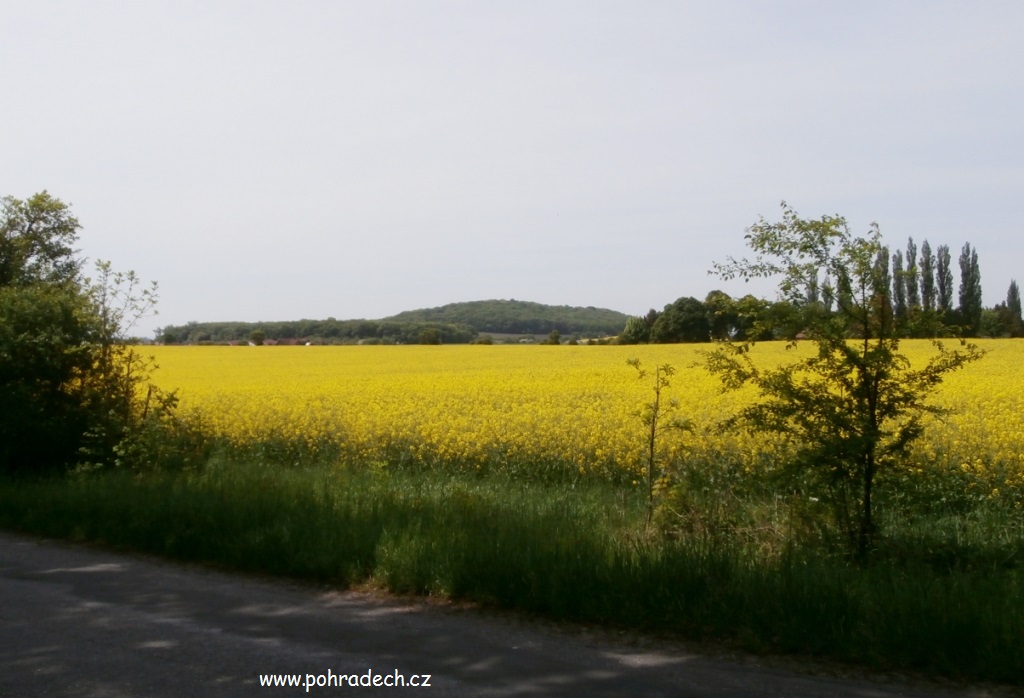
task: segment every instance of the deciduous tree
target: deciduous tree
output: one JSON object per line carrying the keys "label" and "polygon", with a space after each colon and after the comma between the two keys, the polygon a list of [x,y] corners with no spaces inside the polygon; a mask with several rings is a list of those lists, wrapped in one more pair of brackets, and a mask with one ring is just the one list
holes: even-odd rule
{"label": "deciduous tree", "polygon": [[43,191],[23,201],[10,196],[2,198],[2,212],[0,216],[0,287],[33,285],[41,283],[54,284],[74,283],[78,279],[81,263],[73,248],[80,226],[67,205]]}
{"label": "deciduous tree", "polygon": [[953,279],[951,268],[951,255],[947,245],[941,245],[937,249],[936,260],[937,311],[944,322],[949,322],[951,317],[952,309]]}
{"label": "deciduous tree", "polygon": [[905,282],[905,276],[904,263],[902,251],[898,250],[892,257],[893,295],[893,309],[895,321],[900,332],[904,331],[906,327],[908,319],[908,307]]}
{"label": "deciduous tree", "polygon": [[661,343],[690,342],[706,342],[710,340],[711,327],[704,304],[696,298],[688,297],[683,297],[678,299],[673,303],[666,306],[652,328],[651,335],[651,341]]}
{"label": "deciduous tree", "polygon": [[981,328],[982,310],[982,290],[977,251],[969,243],[965,243],[959,259],[960,270],[959,305],[958,311],[961,321],[969,336],[978,336]]}
{"label": "deciduous tree", "polygon": [[1012,279],[1007,292],[1006,308],[1008,329],[1011,337],[1019,337],[1024,336],[1024,319],[1022,319],[1022,308],[1020,292],[1017,282]]}
{"label": "deciduous tree", "polygon": [[922,307],[925,312],[929,313],[935,310],[936,299],[935,278],[935,258],[928,241],[924,240],[921,247],[920,254],[921,285]]}
{"label": "deciduous tree", "polygon": [[735,305],[731,297],[721,290],[712,290],[705,298],[704,303],[710,327],[711,338],[717,340],[724,340],[732,338],[740,329],[740,319],[735,309]]}
{"label": "deciduous tree", "polygon": [[[761,368],[751,357],[748,344],[729,344],[707,354],[707,368],[720,376],[728,389],[752,383],[763,398],[742,409],[735,419],[761,431],[775,432],[792,441],[794,448],[793,472],[831,502],[835,520],[860,559],[866,559],[877,531],[872,498],[878,473],[902,466],[913,442],[924,432],[924,415],[940,412],[927,399],[946,374],[982,356],[980,351],[969,343],[952,350],[935,341],[935,353],[926,366],[914,368],[899,350],[899,335],[890,319],[882,259],[888,259],[876,224],[865,236],[852,236],[844,218],[837,215],[805,220],[783,202],[781,222],[761,220],[748,229],[746,239],[755,259],[729,259],[713,268],[724,279],[766,277],[778,278],[780,299],[795,302],[806,294],[805,285],[812,271],[823,270],[848,290],[833,316],[821,315],[805,332],[817,348],[811,357],[776,368]],[[857,334],[854,340],[847,338],[852,327]]]}
{"label": "deciduous tree", "polygon": [[[67,205],[43,192],[25,201],[5,197],[0,222],[0,415],[0,471],[37,471],[72,465],[84,459],[98,463],[124,462],[124,451],[117,451],[146,414],[155,392],[142,389],[149,377],[149,362],[121,340],[138,316],[151,310],[156,298],[156,287],[143,287],[133,273],[115,273],[108,263],[98,263],[96,279],[81,277],[82,264],[73,247],[80,227]],[[174,397],[157,395],[155,400],[169,408]]]}
{"label": "deciduous tree", "polygon": [[633,344],[648,343],[650,335],[650,329],[643,318],[635,316],[628,319],[624,328],[617,339],[620,344]]}
{"label": "deciduous tree", "polygon": [[912,237],[908,239],[905,262],[904,278],[906,301],[909,310],[912,314],[915,308],[920,309],[922,305],[921,300],[919,280],[920,271],[918,266],[917,253],[917,248]]}

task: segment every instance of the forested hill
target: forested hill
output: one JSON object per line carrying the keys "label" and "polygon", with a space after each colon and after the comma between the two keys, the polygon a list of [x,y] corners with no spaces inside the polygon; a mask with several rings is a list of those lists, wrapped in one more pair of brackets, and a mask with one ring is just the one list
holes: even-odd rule
{"label": "forested hill", "polygon": [[473,341],[481,334],[546,335],[555,330],[566,336],[600,337],[616,335],[622,331],[629,316],[605,309],[557,306],[514,300],[490,300],[451,304],[442,307],[408,311],[380,320],[303,320],[272,322],[193,322],[179,326],[167,325],[158,331],[158,341],[171,344],[226,343],[257,341],[307,341],[331,343],[368,342],[397,343],[465,343]]}
{"label": "forested hill", "polygon": [[546,334],[556,329],[563,335],[579,334],[592,337],[616,335],[621,332],[628,318],[626,314],[611,310],[591,307],[554,306],[531,302],[511,299],[507,300],[490,300],[454,303],[439,307],[407,311],[385,319],[389,321],[405,323],[440,323],[471,326],[482,333],[525,334]]}

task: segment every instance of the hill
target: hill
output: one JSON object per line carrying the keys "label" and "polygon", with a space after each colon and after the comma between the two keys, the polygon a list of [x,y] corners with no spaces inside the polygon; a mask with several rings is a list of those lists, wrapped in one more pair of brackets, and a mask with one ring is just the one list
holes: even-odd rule
{"label": "hill", "polygon": [[589,307],[553,306],[533,302],[510,299],[506,300],[490,300],[454,303],[439,307],[406,311],[385,319],[387,321],[403,323],[438,323],[469,326],[482,333],[519,334],[546,334],[556,329],[563,335],[579,334],[585,336],[602,336],[615,335],[622,331],[629,316],[613,310]]}
{"label": "hill", "polygon": [[587,337],[598,337],[619,334],[629,316],[615,311],[590,307],[553,306],[517,300],[488,300],[450,304],[442,307],[407,311],[379,320],[338,320],[331,318],[324,320],[301,320],[274,322],[193,322],[179,326],[168,325],[158,330],[158,341],[173,344],[247,342],[254,332],[260,332],[266,340],[296,342],[309,340],[319,343],[381,342],[386,343],[419,343],[425,330],[436,331],[441,343],[465,343],[473,341],[479,333],[511,335],[546,335],[555,329],[565,336],[577,334]]}

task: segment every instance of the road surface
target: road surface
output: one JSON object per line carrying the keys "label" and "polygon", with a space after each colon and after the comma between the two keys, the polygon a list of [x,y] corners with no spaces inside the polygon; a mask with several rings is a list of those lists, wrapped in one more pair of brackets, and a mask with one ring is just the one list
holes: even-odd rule
{"label": "road surface", "polygon": [[[231,574],[144,557],[0,532],[0,696],[64,696],[106,698],[181,696],[393,695],[443,697],[579,696],[808,697],[886,698],[928,696],[998,696],[996,689],[955,688],[808,675],[751,660],[706,656],[672,644],[618,640],[613,634],[538,622],[508,614],[485,612],[359,592],[344,592]],[[298,687],[260,686],[267,681],[297,681]]]}

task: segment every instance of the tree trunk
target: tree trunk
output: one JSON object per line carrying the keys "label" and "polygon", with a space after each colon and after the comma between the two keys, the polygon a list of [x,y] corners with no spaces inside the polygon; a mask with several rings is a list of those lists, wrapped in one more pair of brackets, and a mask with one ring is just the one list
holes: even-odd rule
{"label": "tree trunk", "polygon": [[872,516],[872,504],[871,500],[873,480],[875,473],[875,461],[873,451],[867,454],[863,476],[862,510],[858,534],[857,549],[858,558],[862,563],[867,561],[868,556],[874,531],[874,526]]}

